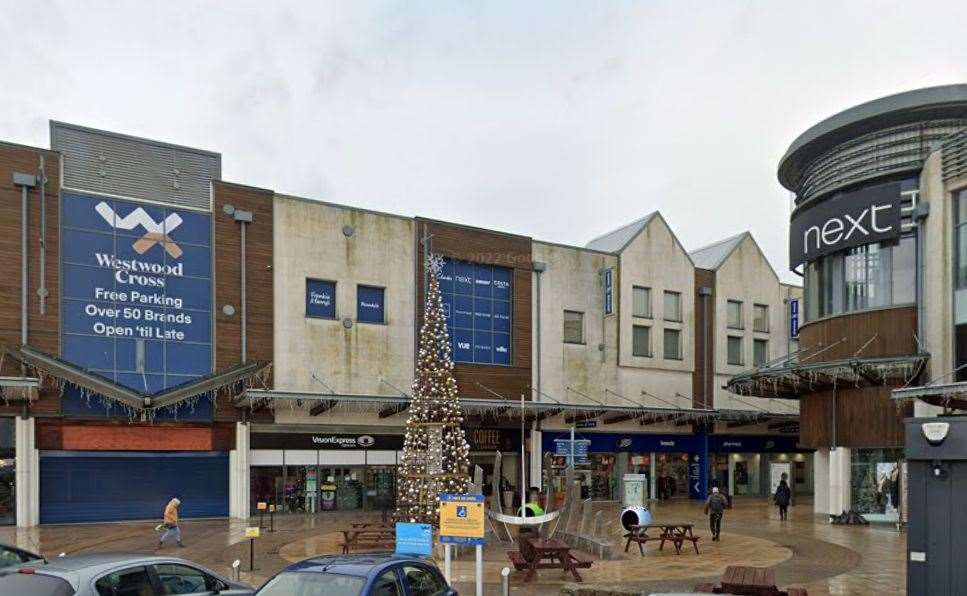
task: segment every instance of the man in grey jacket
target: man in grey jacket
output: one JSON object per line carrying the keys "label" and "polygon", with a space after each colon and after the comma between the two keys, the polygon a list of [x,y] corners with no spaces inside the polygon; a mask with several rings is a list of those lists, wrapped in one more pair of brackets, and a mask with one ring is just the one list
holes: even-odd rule
{"label": "man in grey jacket", "polygon": [[720,541],[721,523],[724,511],[728,503],[726,497],[720,493],[718,487],[713,487],[712,492],[707,499],[705,505],[705,514],[709,515],[710,530],[712,534],[712,541]]}

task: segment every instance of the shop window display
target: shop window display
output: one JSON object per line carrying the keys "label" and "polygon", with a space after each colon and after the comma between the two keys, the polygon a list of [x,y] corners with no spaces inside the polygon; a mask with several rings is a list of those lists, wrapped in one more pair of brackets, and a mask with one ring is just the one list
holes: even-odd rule
{"label": "shop window display", "polygon": [[689,458],[687,453],[659,453],[657,457],[658,466],[656,482],[658,498],[663,499],[678,497],[688,497],[688,464]]}
{"label": "shop window display", "polygon": [[614,477],[615,459],[614,454],[606,453],[591,453],[591,476],[590,497],[594,500],[613,500],[616,493],[616,481]]}
{"label": "shop window display", "polygon": [[902,495],[901,476],[901,466],[903,458],[903,449],[853,449],[851,457],[851,501],[852,509],[861,514],[870,521],[895,522],[899,521]]}
{"label": "shop window display", "polygon": [[14,439],[15,425],[13,418],[0,419],[0,525],[13,525],[16,521],[16,507],[15,496],[16,492],[15,445]]}

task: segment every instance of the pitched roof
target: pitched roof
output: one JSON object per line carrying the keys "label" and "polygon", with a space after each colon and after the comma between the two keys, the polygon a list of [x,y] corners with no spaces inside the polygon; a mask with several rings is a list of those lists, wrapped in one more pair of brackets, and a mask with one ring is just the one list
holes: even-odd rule
{"label": "pitched roof", "polygon": [[595,238],[588,242],[585,247],[591,249],[607,252],[617,253],[624,249],[637,235],[659,212],[655,211],[643,217],[617,229]]}
{"label": "pitched roof", "polygon": [[689,254],[697,268],[712,270],[718,269],[738,246],[747,236],[751,236],[750,232],[746,231],[734,236],[724,239],[691,252]]}

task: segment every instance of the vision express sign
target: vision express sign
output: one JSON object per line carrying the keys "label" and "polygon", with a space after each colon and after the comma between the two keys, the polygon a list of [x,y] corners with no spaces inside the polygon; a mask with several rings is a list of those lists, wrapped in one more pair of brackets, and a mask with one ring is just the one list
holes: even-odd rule
{"label": "vision express sign", "polygon": [[800,212],[795,213],[791,221],[790,232],[790,267],[794,268],[805,262],[848,248],[886,240],[897,240],[901,235],[900,200],[900,183],[888,183],[837,195]]}
{"label": "vision express sign", "polygon": [[313,450],[399,450],[403,448],[403,435],[332,433],[253,433],[251,440],[251,448],[258,449],[290,449]]}

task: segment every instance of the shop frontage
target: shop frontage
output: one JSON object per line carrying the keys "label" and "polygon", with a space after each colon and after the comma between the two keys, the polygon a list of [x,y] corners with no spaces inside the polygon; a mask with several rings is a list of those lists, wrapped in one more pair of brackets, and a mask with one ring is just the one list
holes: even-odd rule
{"label": "shop frontage", "polygon": [[15,418],[0,418],[0,525],[12,525],[16,523],[16,501]]}
{"label": "shop frontage", "polygon": [[795,495],[811,495],[813,491],[813,451],[797,447],[797,437],[785,435],[709,435],[710,458],[709,485],[725,488],[730,495],[763,497],[773,494],[779,479],[784,472],[789,480],[790,487]]}
{"label": "shop frontage", "polygon": [[312,514],[329,511],[391,511],[395,503],[396,470],[403,444],[403,434],[383,434],[392,429],[386,428],[383,433],[347,432],[344,428],[337,432],[272,432],[268,430],[253,430],[251,435],[250,470],[250,511],[256,511],[259,502],[275,505],[279,512]]}

